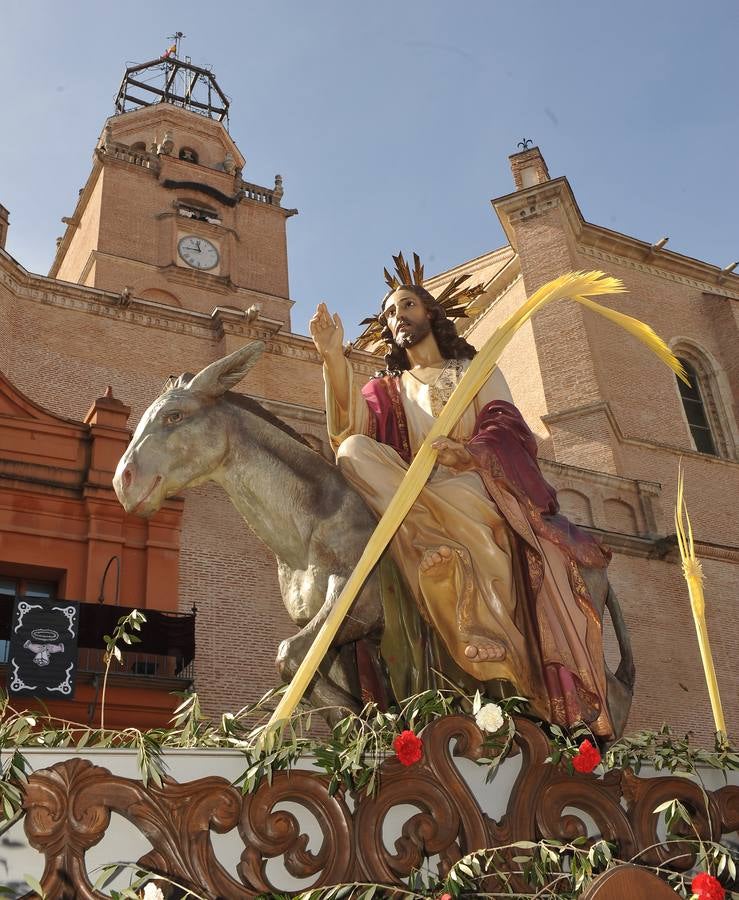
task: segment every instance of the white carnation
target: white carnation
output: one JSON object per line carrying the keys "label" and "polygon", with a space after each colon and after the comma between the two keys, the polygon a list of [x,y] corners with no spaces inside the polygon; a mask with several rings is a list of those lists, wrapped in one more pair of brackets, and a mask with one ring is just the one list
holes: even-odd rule
{"label": "white carnation", "polygon": [[149,882],[144,886],[143,900],[164,900],[164,896],[162,890],[153,882]]}
{"label": "white carnation", "polygon": [[490,733],[496,732],[501,728],[504,723],[504,715],[500,706],[496,703],[490,702],[481,707],[475,716],[475,721],[480,730]]}

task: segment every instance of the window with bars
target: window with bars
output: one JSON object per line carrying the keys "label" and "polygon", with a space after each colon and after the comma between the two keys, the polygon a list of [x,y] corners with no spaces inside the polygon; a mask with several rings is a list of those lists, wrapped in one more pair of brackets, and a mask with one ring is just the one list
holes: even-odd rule
{"label": "window with bars", "polygon": [[678,379],[678,385],[683,406],[693,441],[698,452],[718,456],[715,440],[708,419],[699,377],[693,365],[682,357],[680,360],[687,374],[690,385],[685,384],[682,380]]}

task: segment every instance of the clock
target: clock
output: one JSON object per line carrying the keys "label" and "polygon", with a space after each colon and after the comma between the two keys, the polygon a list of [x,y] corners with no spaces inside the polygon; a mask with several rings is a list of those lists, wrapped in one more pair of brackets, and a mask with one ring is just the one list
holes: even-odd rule
{"label": "clock", "polygon": [[219,263],[219,253],[217,247],[207,239],[192,235],[181,237],[178,243],[178,252],[183,261],[193,268],[207,270],[214,268]]}

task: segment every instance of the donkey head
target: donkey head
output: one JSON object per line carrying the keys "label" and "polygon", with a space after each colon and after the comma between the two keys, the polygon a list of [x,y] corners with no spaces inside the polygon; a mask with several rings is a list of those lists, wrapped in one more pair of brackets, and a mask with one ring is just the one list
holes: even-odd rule
{"label": "donkey head", "polygon": [[148,516],[157,511],[166,497],[171,496],[183,489],[209,480],[223,461],[228,451],[227,416],[219,398],[243,379],[262,353],[265,346],[262,342],[254,342],[209,365],[193,377],[183,376],[167,386],[161,395],[151,404],[142,417],[127,449],[118,464],[113,482],[117,496],[127,512]]}

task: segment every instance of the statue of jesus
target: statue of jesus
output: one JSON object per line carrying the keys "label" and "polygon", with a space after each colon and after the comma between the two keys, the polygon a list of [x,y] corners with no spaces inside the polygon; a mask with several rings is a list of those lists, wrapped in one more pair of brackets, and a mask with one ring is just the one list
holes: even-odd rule
{"label": "statue of jesus", "polygon": [[[600,619],[582,576],[582,569],[606,569],[610,553],[559,514],[555,490],[546,482],[538,466],[536,440],[514,404],[503,375],[497,369],[447,437],[435,441],[438,464],[391,543],[391,552],[412,594],[416,610],[386,609],[387,645],[410,655],[416,672],[439,669],[459,682],[485,682],[494,692],[512,691],[529,699],[532,712],[547,721],[570,727],[582,721],[605,740],[615,734],[608,708]],[[387,347],[384,370],[360,389],[344,354],[342,321],[321,303],[310,323],[311,335],[324,364],[328,432],[342,472],[378,517],[386,510],[412,459],[475,354],[475,348],[460,337],[442,305],[412,276],[402,256],[396,258],[399,279],[389,275],[391,288],[382,303],[378,324]],[[384,650],[391,676],[395,660]],[[418,680],[411,687],[429,686]]]}

